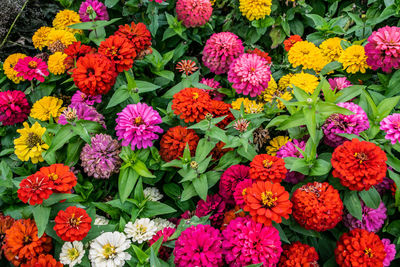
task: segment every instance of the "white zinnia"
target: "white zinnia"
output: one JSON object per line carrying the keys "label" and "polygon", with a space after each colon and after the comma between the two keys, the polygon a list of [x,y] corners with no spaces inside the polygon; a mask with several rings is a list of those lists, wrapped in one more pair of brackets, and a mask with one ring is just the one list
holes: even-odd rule
{"label": "white zinnia", "polygon": [[155,223],[151,220],[148,218],[142,218],[140,219],[136,219],[135,223],[129,222],[129,223],[125,225],[125,229],[124,231],[127,235],[128,237],[133,239],[132,240],[133,242],[137,242],[140,244],[151,239],[156,233],[157,231],[157,227]]}
{"label": "white zinnia", "polygon": [[170,228],[176,228],[176,225],[173,223],[165,219],[161,218],[155,218],[154,220],[153,218],[154,223],[155,223],[157,228],[157,232],[164,229],[165,228],[169,227]]}
{"label": "white zinnia", "polygon": [[123,233],[117,232],[107,232],[102,234],[92,241],[89,252],[89,259],[91,262],[93,267],[123,267],[126,261],[131,259],[131,255],[125,251],[130,247],[131,243],[129,239]]}
{"label": "white zinnia", "polygon": [[108,225],[109,221],[106,217],[99,215],[96,214],[95,219],[94,225]]}
{"label": "white zinnia", "polygon": [[80,264],[85,253],[84,249],[83,248],[83,243],[78,241],[73,241],[72,243],[70,242],[65,242],[62,247],[61,249],[60,258],[60,262],[65,265],[69,265],[71,267],[77,264]]}
{"label": "white zinnia", "polygon": [[151,201],[157,201],[162,199],[163,197],[163,196],[160,192],[156,187],[148,187],[143,190],[143,191],[145,198],[146,198]]}

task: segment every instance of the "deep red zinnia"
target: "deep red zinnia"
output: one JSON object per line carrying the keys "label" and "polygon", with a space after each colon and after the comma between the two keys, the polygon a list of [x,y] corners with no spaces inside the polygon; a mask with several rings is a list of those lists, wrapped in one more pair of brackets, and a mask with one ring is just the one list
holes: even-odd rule
{"label": "deep red zinnia", "polygon": [[279,183],[286,177],[287,171],[284,160],[280,158],[266,154],[261,154],[256,156],[255,156],[250,164],[250,168],[249,173],[251,179],[263,180],[270,181],[274,183]]}
{"label": "deep red zinnia", "polygon": [[115,32],[115,35],[120,36],[126,38],[130,40],[135,49],[137,54],[139,54],[151,46],[151,34],[149,30],[147,28],[145,24],[141,23],[136,24],[132,21],[131,25],[127,24],[123,25],[120,25],[118,31]]}
{"label": "deep red zinnia", "polygon": [[40,173],[36,173],[29,176],[21,181],[20,186],[17,192],[20,200],[25,203],[29,203],[31,205],[42,204],[44,199],[48,199],[53,192],[54,183],[46,176]]}
{"label": "deep red zinnia", "polygon": [[278,267],[317,267],[319,266],[318,262],[319,258],[318,254],[315,249],[315,248],[297,241],[290,244],[291,245],[286,244],[282,246],[283,250],[279,262]]}
{"label": "deep red zinnia", "polygon": [[102,42],[99,47],[98,52],[103,55],[110,59],[115,65],[118,72],[121,72],[125,70],[129,70],[133,65],[134,60],[136,57],[136,53],[135,48],[131,42],[126,38],[115,35],[111,36]]}
{"label": "deep red zinnia", "polygon": [[64,60],[64,64],[66,68],[66,70],[69,70],[75,68],[76,63],[78,59],[86,55],[87,54],[91,54],[96,53],[96,49],[91,47],[87,45],[83,45],[80,41],[76,42],[75,42],[70,45],[65,49],[64,48],[64,52],[67,56],[68,57]]}
{"label": "deep red zinnia", "polygon": [[76,241],[80,241],[87,236],[88,233],[91,228],[91,223],[92,219],[88,215],[84,209],[73,206],[69,206],[65,211],[61,210],[58,213],[55,219],[55,225],[53,229],[55,230],[57,234],[63,241],[67,241],[71,242]]}

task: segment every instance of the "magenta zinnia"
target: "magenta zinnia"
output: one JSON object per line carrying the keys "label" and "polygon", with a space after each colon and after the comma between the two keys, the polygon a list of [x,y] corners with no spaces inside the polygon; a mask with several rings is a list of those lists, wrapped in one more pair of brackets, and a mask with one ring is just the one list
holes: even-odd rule
{"label": "magenta zinnia", "polygon": [[[300,158],[304,158],[304,157],[297,148],[297,147],[304,151],[306,146],[306,142],[304,141],[299,141],[295,139],[293,141],[289,141],[284,145],[277,151],[276,156],[282,158],[291,157]],[[286,175],[285,181],[291,183],[296,184],[304,180],[306,176],[299,172],[293,171],[289,171]]]}
{"label": "magenta zinnia", "polygon": [[348,213],[343,216],[343,221],[345,225],[351,230],[358,228],[366,230],[370,232],[378,232],[382,227],[387,217],[386,213],[387,209],[382,201],[377,209],[373,209],[365,205],[363,201],[361,201],[362,211],[362,219],[361,221],[357,219]]}
{"label": "magenta zinnia", "polygon": [[328,81],[332,90],[336,90],[336,92],[340,91],[347,87],[352,86],[352,83],[345,77],[335,77],[337,78],[332,78],[328,79]]}
{"label": "magenta zinnia", "polygon": [[249,178],[249,170],[250,168],[248,166],[242,165],[237,164],[230,167],[223,173],[220,180],[219,189],[219,193],[222,197],[228,204],[232,204],[234,203],[233,194],[235,190],[238,183],[244,180]]}
{"label": "magenta zinnia", "polygon": [[93,12],[95,16],[94,20],[108,20],[109,18],[106,7],[103,3],[98,1],[99,0],[86,0],[86,1],[82,3],[79,10],[79,14],[82,22],[86,22],[91,21],[90,14]]}
{"label": "magenta zinnia", "polygon": [[27,100],[24,92],[20,91],[13,91],[9,90],[4,92],[0,92],[0,121],[4,125],[13,125],[17,123],[24,122],[27,118],[30,112],[30,107]]}
{"label": "magenta zinnia", "polygon": [[397,143],[395,142],[400,142],[400,115],[399,113],[395,113],[384,118],[380,123],[380,129],[383,130],[386,134],[385,138],[389,140],[390,140],[393,145]]}
{"label": "magenta zinnia", "polygon": [[208,22],[211,16],[213,9],[210,0],[178,0],[176,4],[176,11],[178,20],[182,22],[184,26],[188,28],[191,27],[198,27],[202,26]]}
{"label": "magenta zinnia", "polygon": [[71,104],[82,103],[84,103],[90,106],[95,104],[96,103],[101,103],[102,99],[102,96],[100,95],[92,96],[84,93],[79,90],[77,90],[71,99]]}
{"label": "magenta zinnia", "polygon": [[214,89],[205,89],[205,90],[210,96],[213,100],[221,101],[226,95],[222,93],[221,93],[216,89],[222,88],[219,82],[212,78],[202,78],[204,79],[200,80],[200,83],[208,86]]}
{"label": "magenta zinnia", "polygon": [[27,56],[29,57],[22,58],[18,61],[14,68],[14,69],[17,73],[17,77],[22,77],[27,80],[31,81],[34,79],[36,79],[41,82],[44,82],[46,77],[50,74],[49,73],[47,69],[47,64],[41,59],[35,57],[31,57]]}
{"label": "magenta zinnia", "polygon": [[60,116],[58,122],[60,124],[65,125],[70,122],[77,120],[85,120],[97,122],[101,124],[105,129],[106,127],[103,115],[97,112],[95,108],[84,103],[76,103],[68,106],[69,107],[65,110],[63,112]]}
{"label": "magenta zinnia", "polygon": [[209,218],[211,222],[212,225],[216,227],[220,227],[223,221],[226,204],[222,198],[217,194],[213,195],[208,195],[206,201],[202,199],[198,201],[196,208],[195,215],[198,217],[203,217],[208,215],[211,214]]}

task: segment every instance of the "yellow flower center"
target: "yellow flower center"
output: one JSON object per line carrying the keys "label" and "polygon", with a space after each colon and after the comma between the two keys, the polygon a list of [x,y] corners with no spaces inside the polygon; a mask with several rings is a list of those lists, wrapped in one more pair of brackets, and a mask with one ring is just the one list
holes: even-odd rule
{"label": "yellow flower center", "polygon": [[29,132],[27,137],[26,140],[26,145],[27,145],[29,149],[31,149],[39,144],[40,145],[42,141],[40,136],[35,133],[31,132]]}
{"label": "yellow flower center", "polygon": [[73,227],[78,227],[81,222],[81,218],[79,217],[80,218],[75,218],[75,214],[72,214],[71,218],[69,220],[69,224]]}
{"label": "yellow flower center", "polygon": [[246,194],[247,188],[244,188],[242,192],[242,196],[245,196]]}
{"label": "yellow flower center", "polygon": [[374,255],[371,248],[366,248],[364,251],[365,255],[366,255],[370,258],[372,258]]}
{"label": "yellow flower center", "polygon": [[135,123],[136,125],[140,125],[144,124],[144,122],[141,116],[135,118]]}
{"label": "yellow flower center", "polygon": [[198,99],[199,98],[199,94],[196,92],[194,92],[193,95],[193,99]]}
{"label": "yellow flower center", "polygon": [[59,178],[57,174],[53,173],[52,173],[48,175],[49,179],[53,180],[54,181],[58,179]]}
{"label": "yellow flower center", "polygon": [[78,258],[79,256],[79,252],[76,248],[72,248],[68,250],[67,254],[68,258],[72,261]]}
{"label": "yellow flower center", "polygon": [[359,153],[356,152],[354,155],[355,158],[360,160],[359,161],[360,164],[364,162],[362,161],[366,161],[368,160],[368,156],[364,153],[363,152]]}
{"label": "yellow flower center", "polygon": [[114,256],[116,253],[115,247],[109,244],[107,244],[103,246],[103,256],[107,259],[108,259]]}
{"label": "yellow flower center", "polygon": [[147,227],[143,225],[138,225],[138,229],[141,233],[145,234],[143,233],[146,233],[147,229]]}
{"label": "yellow flower center", "polygon": [[34,69],[36,68],[38,64],[36,63],[38,62],[32,61],[31,60],[28,64],[29,68]]}
{"label": "yellow flower center", "polygon": [[255,68],[253,67],[252,66],[250,70],[252,71],[250,72],[255,72]]}
{"label": "yellow flower center", "polygon": [[31,237],[29,236],[24,236],[23,239],[23,244],[26,245],[30,243],[31,243]]}
{"label": "yellow flower center", "polygon": [[275,206],[276,205],[275,203],[277,200],[277,198],[271,191],[261,192],[261,198],[263,205],[269,208],[271,208]]}
{"label": "yellow flower center", "polygon": [[272,166],[273,162],[268,160],[264,160],[263,162],[263,166],[266,168],[268,168]]}

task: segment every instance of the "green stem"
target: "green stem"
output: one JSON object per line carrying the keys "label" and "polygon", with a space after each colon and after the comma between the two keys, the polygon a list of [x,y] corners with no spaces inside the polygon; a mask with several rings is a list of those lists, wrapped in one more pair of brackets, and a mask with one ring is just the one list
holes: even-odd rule
{"label": "green stem", "polygon": [[21,15],[27,5],[27,4],[29,1],[30,0],[26,0],[20,11],[16,17],[15,18],[6,35],[4,39],[0,45],[0,48],[2,48],[6,42],[8,38],[18,19]]}

